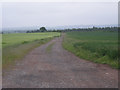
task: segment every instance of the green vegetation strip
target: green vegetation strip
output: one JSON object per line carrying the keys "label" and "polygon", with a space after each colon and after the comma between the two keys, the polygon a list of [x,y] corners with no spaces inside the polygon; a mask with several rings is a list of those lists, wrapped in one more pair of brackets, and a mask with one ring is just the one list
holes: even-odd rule
{"label": "green vegetation strip", "polygon": [[54,44],[55,43],[51,43],[46,49],[47,52],[49,53],[51,51],[52,47]]}
{"label": "green vegetation strip", "polygon": [[[52,39],[54,38],[52,37],[60,36],[60,33],[32,33],[28,34],[24,33],[21,33],[17,34],[3,34],[2,38],[3,37],[2,43],[3,47],[2,54],[2,63],[3,69],[5,69],[14,64],[16,60],[20,60],[21,59],[29,52],[33,49],[41,45],[41,44],[45,44],[46,43]],[[7,45],[4,45],[5,44]]]}
{"label": "green vegetation strip", "polygon": [[92,61],[98,63],[103,64],[107,64],[113,67],[114,68],[120,68],[118,64],[118,33],[116,32],[107,32],[99,31],[96,31],[92,32],[67,32],[63,42],[63,47],[69,51],[73,53],[77,56],[84,59]]}

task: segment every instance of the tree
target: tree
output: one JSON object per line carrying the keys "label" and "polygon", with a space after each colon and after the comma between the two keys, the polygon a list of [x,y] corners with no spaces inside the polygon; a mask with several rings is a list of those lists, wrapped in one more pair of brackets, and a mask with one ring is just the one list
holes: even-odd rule
{"label": "tree", "polygon": [[47,31],[45,27],[41,27],[40,30],[40,32],[46,32]]}

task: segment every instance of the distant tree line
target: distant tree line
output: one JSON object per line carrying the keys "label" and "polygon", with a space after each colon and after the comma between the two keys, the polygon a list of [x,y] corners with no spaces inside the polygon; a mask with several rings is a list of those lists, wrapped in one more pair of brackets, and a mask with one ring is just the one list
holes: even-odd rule
{"label": "distant tree line", "polygon": [[114,31],[118,31],[118,28],[120,31],[120,27],[100,27],[86,28],[74,28],[70,29],[58,30],[60,29],[54,30],[56,29],[52,30],[46,30],[46,28],[44,27],[39,28],[41,29],[31,31],[27,31],[26,33],[30,33],[43,32],[65,32],[78,31],[109,31],[113,32]]}
{"label": "distant tree line", "polygon": [[1,31],[0,34],[13,33],[35,33],[39,32],[37,33],[42,32],[65,32],[78,31],[83,31],[81,32],[86,31],[84,32],[89,31],[107,31],[114,32],[119,31],[120,33],[120,27],[100,27],[86,28],[77,28],[67,29],[59,30],[61,29],[48,30],[44,27],[39,28],[41,29],[34,30],[30,31],[32,30],[24,31],[20,31],[22,30],[16,31]]}
{"label": "distant tree line", "polygon": [[31,33],[42,32],[47,32],[46,28],[44,27],[39,28],[41,29],[30,31],[25,32],[27,33]]}
{"label": "distant tree line", "polygon": [[94,27],[92,28],[81,28],[75,29],[77,28],[70,29],[66,29],[62,32],[76,31],[118,31],[119,28],[120,30],[120,28],[116,27]]}

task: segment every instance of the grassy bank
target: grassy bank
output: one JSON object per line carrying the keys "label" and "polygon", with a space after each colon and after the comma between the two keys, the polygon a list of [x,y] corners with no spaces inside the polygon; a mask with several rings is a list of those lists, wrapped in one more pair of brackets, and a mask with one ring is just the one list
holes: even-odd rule
{"label": "grassy bank", "polygon": [[67,32],[64,38],[63,45],[63,47],[69,51],[70,51],[76,55],[77,56],[84,59],[89,60],[94,62],[103,64],[107,64],[113,67],[114,68],[119,68],[118,65],[118,33],[116,32],[106,32],[100,31],[102,32],[96,31],[92,32]]}
{"label": "grassy bank", "polygon": [[2,54],[2,63],[3,69],[8,68],[9,66],[14,64],[16,60],[20,60],[21,59],[29,52],[33,49],[45,43],[46,43],[52,39],[57,36],[60,36],[60,33],[30,33],[28,34],[24,33],[21,33],[17,34],[3,34],[2,38],[3,37],[2,43],[3,47]]}

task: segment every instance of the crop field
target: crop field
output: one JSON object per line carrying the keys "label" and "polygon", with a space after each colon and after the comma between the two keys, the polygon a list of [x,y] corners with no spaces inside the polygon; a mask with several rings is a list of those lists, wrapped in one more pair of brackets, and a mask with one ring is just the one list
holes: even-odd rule
{"label": "crop field", "polygon": [[2,44],[3,48],[6,47],[15,45],[22,44],[30,42],[37,40],[43,39],[55,36],[59,36],[61,34],[59,33],[53,32],[55,33],[51,32],[47,32],[45,33],[23,33],[9,34],[3,34],[2,37]]}
{"label": "crop field", "polygon": [[63,47],[69,51],[73,53],[77,56],[83,59],[89,60],[94,62],[103,64],[107,64],[113,67],[114,68],[119,68],[118,63],[118,33],[116,32],[107,32],[99,31],[95,31],[93,32],[67,32],[64,39],[63,43]]}
{"label": "crop field", "polygon": [[2,64],[3,68],[8,68],[8,67],[12,65],[10,64],[14,64],[15,61],[21,59],[29,52],[33,49],[41,45],[42,44],[46,43],[52,39],[54,37],[60,36],[60,33],[54,32],[47,32],[43,33],[24,33],[8,34],[3,34],[2,37]]}

